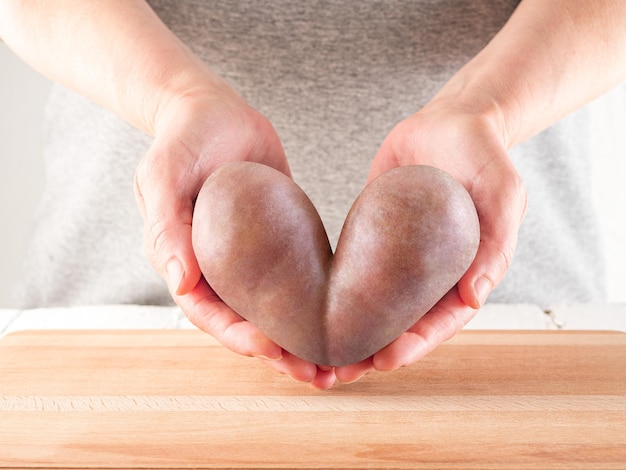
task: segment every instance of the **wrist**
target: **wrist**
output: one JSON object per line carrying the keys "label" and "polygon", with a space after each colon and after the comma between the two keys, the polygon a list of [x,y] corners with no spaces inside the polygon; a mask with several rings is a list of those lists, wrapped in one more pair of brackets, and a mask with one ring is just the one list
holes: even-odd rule
{"label": "wrist", "polygon": [[223,100],[227,97],[234,99],[240,99],[238,94],[220,77],[214,74],[203,63],[195,63],[191,63],[177,68],[177,72],[157,81],[154,91],[148,99],[139,103],[141,126],[148,134],[155,136],[172,122],[172,118],[176,119],[175,115],[191,103],[197,103],[211,101]]}
{"label": "wrist", "polygon": [[[513,94],[505,91],[505,87],[501,84],[495,84],[490,80],[485,80],[472,73],[466,75],[462,69],[441,89],[425,107],[423,111],[443,110],[447,113],[469,116],[476,122],[481,122],[484,127],[490,129],[503,148],[508,149],[518,142],[519,128],[519,108]],[[502,95],[506,95],[506,99],[502,99]]]}
{"label": "wrist", "polygon": [[176,85],[169,83],[156,94],[154,107],[150,112],[149,133],[155,137],[161,134],[168,132],[170,126],[178,120],[184,119],[187,113],[193,113],[196,108],[196,103],[200,103],[211,98],[215,93],[212,86],[208,84],[201,84],[199,81],[195,83],[190,82],[183,84]]}

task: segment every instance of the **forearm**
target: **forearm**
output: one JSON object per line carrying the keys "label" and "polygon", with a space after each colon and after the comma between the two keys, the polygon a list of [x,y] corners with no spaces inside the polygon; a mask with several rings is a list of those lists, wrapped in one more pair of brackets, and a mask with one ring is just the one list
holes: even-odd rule
{"label": "forearm", "polygon": [[470,112],[484,113],[496,122],[505,146],[510,147],[534,135],[564,116],[608,90],[626,77],[626,3],[622,0],[605,0],[590,2],[586,0],[523,0],[508,22],[486,47],[453,77],[435,98],[433,102],[452,102]]}
{"label": "forearm", "polygon": [[0,0],[0,37],[22,59],[44,75],[73,89],[115,112],[135,126],[150,134],[154,133],[155,121],[164,102],[179,94],[203,87],[218,89],[224,85],[219,78],[212,75],[205,65],[164,25],[143,0],[127,0],[116,2],[92,0],[69,1]]}

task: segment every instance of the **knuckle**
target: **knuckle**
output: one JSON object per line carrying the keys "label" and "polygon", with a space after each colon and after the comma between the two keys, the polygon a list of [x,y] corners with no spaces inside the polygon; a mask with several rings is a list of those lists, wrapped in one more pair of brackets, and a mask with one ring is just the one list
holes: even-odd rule
{"label": "knuckle", "polygon": [[147,256],[152,265],[158,269],[163,266],[165,262],[164,257],[167,245],[167,238],[168,230],[165,224],[159,221],[156,221],[151,223],[147,223],[144,235],[144,247]]}
{"label": "knuckle", "polygon": [[528,194],[523,180],[520,175],[516,171],[512,169],[506,181],[507,192],[509,203],[509,207],[513,209],[517,214],[516,221],[521,221],[524,217],[526,211],[528,200]]}
{"label": "knuckle", "polygon": [[486,270],[483,275],[492,285],[493,287],[497,286],[504,277],[511,266],[513,261],[515,250],[515,244],[512,244],[504,242],[495,242],[491,244],[490,251],[491,252],[489,266]]}
{"label": "knuckle", "polygon": [[134,175],[133,183],[135,198],[139,207],[142,216],[145,220],[146,210],[144,197],[141,189],[141,185],[139,179],[139,177],[137,170]]}
{"label": "knuckle", "polygon": [[506,272],[510,267],[513,261],[514,254],[515,250],[514,246],[505,243],[501,245],[497,248],[498,259],[498,263],[500,268],[500,272]]}

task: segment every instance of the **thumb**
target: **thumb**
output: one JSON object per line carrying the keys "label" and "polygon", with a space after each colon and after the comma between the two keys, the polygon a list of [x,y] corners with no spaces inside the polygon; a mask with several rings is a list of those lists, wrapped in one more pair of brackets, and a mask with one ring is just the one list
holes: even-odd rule
{"label": "thumb", "polygon": [[488,186],[480,187],[481,179],[478,179],[470,190],[473,199],[479,216],[481,234],[479,247],[475,258],[471,265],[458,284],[458,290],[461,298],[468,306],[477,309],[484,305],[489,295],[505,276],[511,264],[516,247],[519,229],[525,214],[527,202],[527,193],[520,178],[513,169],[505,178],[502,174],[496,179],[490,177],[481,180],[489,180]]}
{"label": "thumb", "polygon": [[190,292],[196,285],[200,279],[201,273],[192,245],[192,229],[193,201],[191,197],[185,197],[180,184],[171,176],[163,178],[147,177],[154,172],[147,172],[144,165],[140,164],[135,175],[135,192],[138,205],[144,219],[144,235],[143,240],[145,253],[152,266],[165,280],[172,295],[183,295]]}
{"label": "thumb", "polygon": [[504,277],[510,266],[515,248],[516,241],[509,240],[508,243],[500,242],[492,240],[481,240],[477,254],[471,266],[458,283],[459,294],[462,300],[469,306],[474,309],[478,309],[484,305],[488,297],[493,290],[501,281]]}

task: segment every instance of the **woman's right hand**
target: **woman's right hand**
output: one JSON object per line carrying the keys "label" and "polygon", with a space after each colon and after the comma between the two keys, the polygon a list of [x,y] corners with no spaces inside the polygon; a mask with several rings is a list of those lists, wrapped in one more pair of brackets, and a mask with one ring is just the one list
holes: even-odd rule
{"label": "woman's right hand", "polygon": [[237,353],[261,358],[275,369],[300,381],[311,382],[316,388],[328,388],[334,383],[334,371],[321,369],[288,353],[222,302],[202,276],[192,245],[192,217],[195,200],[206,178],[222,164],[238,161],[253,161],[270,166],[288,175],[290,171],[280,139],[269,121],[250,106],[225,83],[204,92],[201,87],[169,99],[160,107],[154,121],[155,137],[154,143],[137,168],[135,179],[137,200],[144,219],[144,245],[147,256],[153,267],[166,281],[173,298],[194,325],[213,336],[225,346]]}

